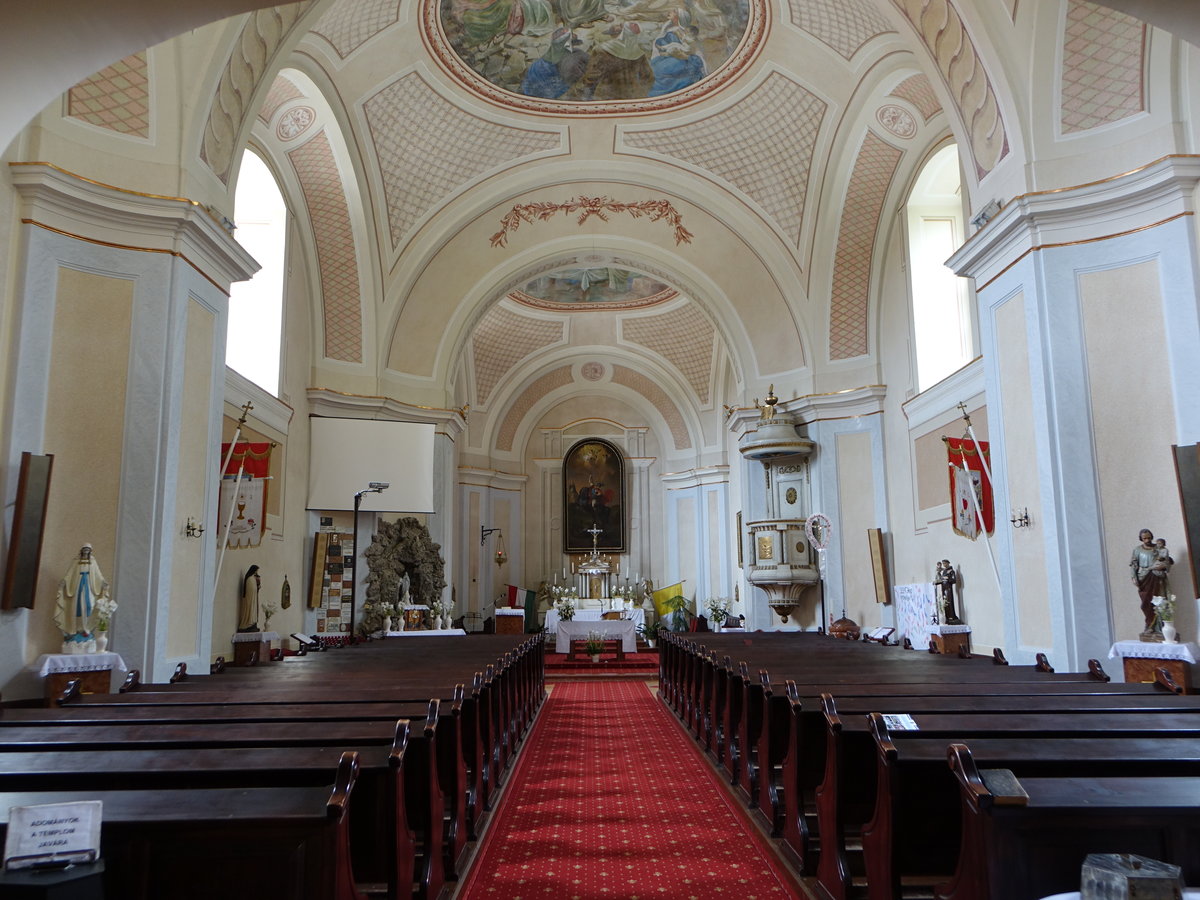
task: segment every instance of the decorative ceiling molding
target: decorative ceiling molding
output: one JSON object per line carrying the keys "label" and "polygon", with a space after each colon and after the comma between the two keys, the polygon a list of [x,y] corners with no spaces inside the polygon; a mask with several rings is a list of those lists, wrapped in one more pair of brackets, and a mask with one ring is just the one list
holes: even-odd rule
{"label": "decorative ceiling molding", "polygon": [[493,122],[451,103],[426,83],[419,72],[407,73],[381,89],[362,104],[384,190],[392,248],[399,246],[412,228],[429,211],[442,206],[451,195],[474,180],[536,156],[564,150],[564,134],[559,130],[519,128]]}
{"label": "decorative ceiling molding", "polygon": [[641,395],[655,407],[666,422],[676,450],[686,450],[692,448],[692,441],[683,417],[677,406],[659,384],[642,372],[634,370],[622,365],[613,365],[611,383],[626,387]]}
{"label": "decorative ceiling molding", "polygon": [[480,321],[472,336],[472,368],[474,376],[476,406],[486,406],[494,389],[507,373],[524,359],[549,346],[562,342],[565,338],[566,322],[561,319],[543,319],[526,316],[500,305],[493,305]]}
{"label": "decorative ceiling molding", "polygon": [[994,87],[960,14],[950,0],[892,0],[915,28],[917,35],[929,52],[954,100],[965,128],[969,148],[975,164],[977,178],[981,180],[992,171],[1009,152],[1009,143]]}
{"label": "decorative ceiling molding", "polygon": [[359,363],[363,361],[363,316],[360,285],[350,213],[344,186],[328,136],[323,130],[287,154],[303,191],[314,237],[320,277],[324,327],[324,357],[338,361]]}
{"label": "decorative ceiling molding", "polygon": [[258,117],[264,124],[268,124],[280,107],[287,103],[305,96],[302,90],[289,78],[281,74],[276,76],[258,112]]}
{"label": "decorative ceiling molding", "polygon": [[678,369],[695,393],[701,405],[709,405],[711,395],[711,377],[715,347],[716,330],[711,321],[695,303],[687,303],[674,309],[657,314],[623,318],[621,322],[621,337],[626,341],[641,345]]}
{"label": "decorative ceiling molding", "polygon": [[[641,150],[682,161],[735,187],[760,206],[795,246],[799,239],[815,145],[828,105],[797,82],[776,71],[763,80],[753,91],[731,106],[689,124],[656,129],[631,129],[624,132],[621,143],[629,150]],[[786,152],[781,152],[780,142],[786,135]]]}
{"label": "decorative ceiling molding", "polygon": [[145,139],[150,137],[150,77],[146,51],[140,51],[108,66],[72,87],[67,94],[67,117],[122,134]]}
{"label": "decorative ceiling molding", "polygon": [[868,130],[859,149],[842,209],[831,293],[829,351],[831,360],[862,356],[868,353],[870,282],[877,230],[887,192],[903,153]]}
{"label": "decorative ceiling molding", "polygon": [[690,243],[693,236],[682,224],[682,216],[669,201],[662,199],[625,202],[613,200],[607,197],[576,197],[564,203],[540,202],[516,205],[501,219],[501,229],[490,237],[492,247],[506,247],[509,232],[516,232],[522,222],[547,221],[560,212],[570,215],[577,215],[576,224],[581,226],[593,217],[608,223],[610,213],[627,213],[636,218],[647,217],[653,222],[664,220],[671,226],[676,245]]}
{"label": "decorative ceiling molding", "polygon": [[895,87],[889,96],[906,101],[918,110],[927,124],[934,115],[942,111],[942,109],[933,87],[927,76],[923,74],[914,74]]}
{"label": "decorative ceiling molding", "polygon": [[553,391],[573,383],[571,365],[566,365],[557,368],[541,376],[524,389],[508,409],[497,433],[495,444],[497,451],[511,451],[516,434],[521,422],[535,404]]}
{"label": "decorative ceiling molding", "polygon": [[895,29],[869,0],[787,0],[792,24],[828,46],[848,61],[868,41],[881,34],[895,33]]}
{"label": "decorative ceiling molding", "polygon": [[401,0],[336,0],[312,28],[312,32],[323,38],[330,44],[341,59],[346,59],[373,37],[400,21]]}
{"label": "decorative ceiling molding", "polygon": [[1082,0],[1070,0],[1065,17],[1062,52],[1060,125],[1063,134],[1077,133],[1124,119],[1144,111],[1144,80],[1147,25],[1131,16]]}
{"label": "decorative ceiling molding", "polygon": [[228,184],[235,154],[240,148],[240,138],[247,120],[251,113],[249,105],[262,80],[272,68],[276,56],[314,0],[303,1],[255,11],[249,14],[218,82],[210,107],[201,142],[200,158],[222,182]]}

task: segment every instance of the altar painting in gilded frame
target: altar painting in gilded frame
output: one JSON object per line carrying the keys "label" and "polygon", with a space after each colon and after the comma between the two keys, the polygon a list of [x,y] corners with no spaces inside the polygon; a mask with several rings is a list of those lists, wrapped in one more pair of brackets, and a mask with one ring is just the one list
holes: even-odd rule
{"label": "altar painting in gilded frame", "polygon": [[594,437],[575,444],[565,455],[563,464],[564,510],[564,552],[569,553],[585,553],[594,549],[607,553],[622,553],[626,551],[625,518],[624,462],[620,449],[608,441]]}

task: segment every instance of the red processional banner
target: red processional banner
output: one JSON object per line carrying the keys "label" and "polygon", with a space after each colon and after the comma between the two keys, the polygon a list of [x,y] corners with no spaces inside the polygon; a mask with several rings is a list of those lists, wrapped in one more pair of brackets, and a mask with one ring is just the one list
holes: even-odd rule
{"label": "red processional banner", "polygon": [[987,441],[976,442],[970,438],[943,438],[947,446],[951,504],[952,510],[952,527],[956,533],[975,540],[983,529],[988,535],[994,533],[995,522],[992,484],[987,476],[990,466],[989,446]]}

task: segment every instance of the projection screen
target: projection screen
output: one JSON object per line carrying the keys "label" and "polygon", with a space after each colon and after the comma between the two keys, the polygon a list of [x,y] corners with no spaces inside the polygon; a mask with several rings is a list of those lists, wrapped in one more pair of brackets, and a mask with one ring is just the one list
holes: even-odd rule
{"label": "projection screen", "polygon": [[433,464],[435,424],[340,418],[310,417],[310,444],[308,510],[354,510],[354,494],[367,488],[371,482],[387,482],[391,485],[381,493],[372,492],[362,495],[361,511],[433,513]]}

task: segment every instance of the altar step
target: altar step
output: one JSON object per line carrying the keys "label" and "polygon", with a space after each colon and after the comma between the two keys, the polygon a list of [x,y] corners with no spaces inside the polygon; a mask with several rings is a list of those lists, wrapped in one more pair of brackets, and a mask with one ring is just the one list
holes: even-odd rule
{"label": "altar step", "polygon": [[545,656],[546,678],[573,677],[652,677],[658,674],[659,659],[657,651],[640,644],[638,650],[633,653],[627,653],[624,660],[618,661],[613,653],[601,654],[598,662],[593,664],[588,657],[569,661],[566,654],[547,652]]}

